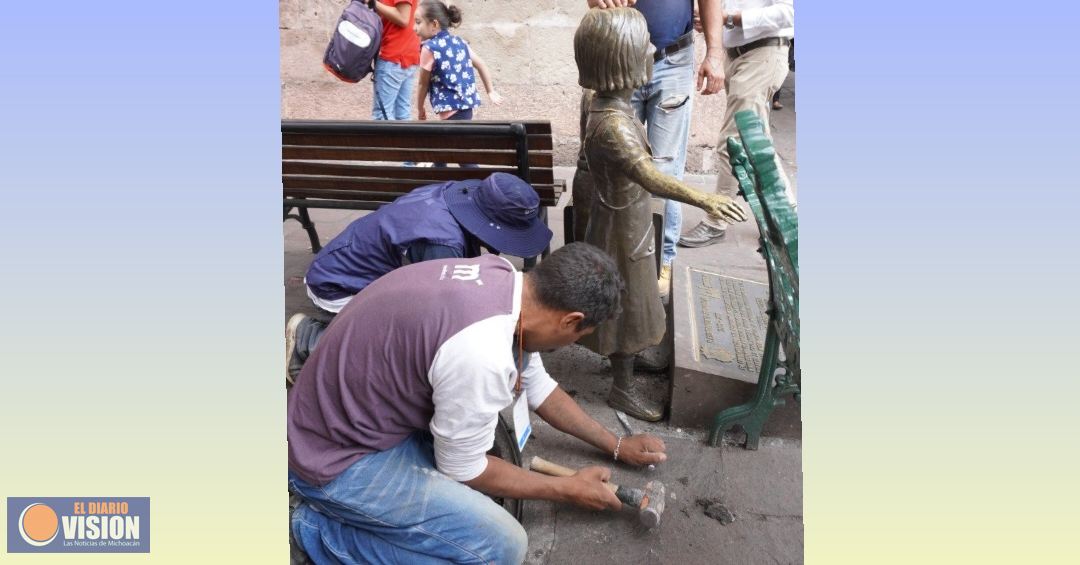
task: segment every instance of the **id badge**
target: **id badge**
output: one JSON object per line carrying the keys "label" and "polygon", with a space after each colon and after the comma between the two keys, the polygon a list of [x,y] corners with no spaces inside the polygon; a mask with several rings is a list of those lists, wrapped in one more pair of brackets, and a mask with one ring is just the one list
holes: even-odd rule
{"label": "id badge", "polygon": [[523,389],[514,404],[513,409],[513,421],[516,437],[517,445],[520,452],[523,449],[531,433],[530,413],[526,397],[526,393]]}

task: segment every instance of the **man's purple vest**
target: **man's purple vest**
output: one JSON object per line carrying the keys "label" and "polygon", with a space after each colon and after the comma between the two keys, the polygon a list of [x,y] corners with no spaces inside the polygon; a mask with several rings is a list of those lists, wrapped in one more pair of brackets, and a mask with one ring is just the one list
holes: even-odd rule
{"label": "man's purple vest", "polygon": [[417,188],[376,211],[353,222],[317,254],[306,274],[306,282],[314,294],[325,300],[335,300],[354,295],[379,277],[401,266],[409,246],[418,241],[454,248],[464,257],[466,242],[464,230],[451,214],[442,196],[442,191],[450,182]]}

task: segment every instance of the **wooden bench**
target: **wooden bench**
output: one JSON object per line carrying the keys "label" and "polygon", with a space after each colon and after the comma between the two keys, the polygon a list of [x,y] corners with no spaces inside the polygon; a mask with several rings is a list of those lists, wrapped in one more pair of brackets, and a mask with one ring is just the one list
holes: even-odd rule
{"label": "wooden bench", "polygon": [[736,425],[746,431],[746,449],[757,449],[762,428],[775,407],[785,404],[784,396],[791,395],[799,401],[801,389],[798,242],[798,218],[785,193],[785,181],[775,165],[775,151],[764,131],[762,121],[752,111],[744,110],[734,115],[740,136],[727,139],[732,168],[759,228],[761,251],[765,259],[769,278],[769,307],[766,334],[756,393],[750,402],[722,410],[715,416],[709,439],[710,446],[717,446],[724,431]]}
{"label": "wooden bench", "polygon": [[[282,120],[282,174],[284,219],[298,220],[307,233],[314,253],[321,249],[317,231],[308,213],[308,208],[327,208],[373,210],[418,187],[452,180],[481,179],[495,172],[515,174],[533,186],[540,198],[542,218],[547,221],[547,207],[555,206],[565,189],[565,180],[554,178],[551,124],[545,121],[500,122],[486,121],[305,121]],[[449,163],[446,167],[432,167],[430,163]]]}

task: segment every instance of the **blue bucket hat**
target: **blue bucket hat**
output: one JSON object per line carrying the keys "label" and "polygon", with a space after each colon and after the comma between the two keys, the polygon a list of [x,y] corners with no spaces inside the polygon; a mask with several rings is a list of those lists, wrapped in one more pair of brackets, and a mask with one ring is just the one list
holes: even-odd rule
{"label": "blue bucket hat", "polygon": [[482,181],[474,180],[451,183],[443,191],[444,199],[451,213],[459,224],[489,247],[499,252],[521,257],[532,257],[540,254],[549,244],[552,233],[540,218],[539,196],[530,185],[516,176],[502,172],[494,173]]}

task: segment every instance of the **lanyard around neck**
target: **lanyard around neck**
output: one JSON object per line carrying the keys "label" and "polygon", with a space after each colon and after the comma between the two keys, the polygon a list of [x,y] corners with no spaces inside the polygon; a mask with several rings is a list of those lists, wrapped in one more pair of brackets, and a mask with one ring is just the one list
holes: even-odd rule
{"label": "lanyard around neck", "polygon": [[517,378],[514,389],[515,398],[520,396],[522,388],[522,377],[524,362],[524,344],[523,321],[523,314],[519,314],[518,333],[518,357],[517,361],[518,365],[517,370]]}

